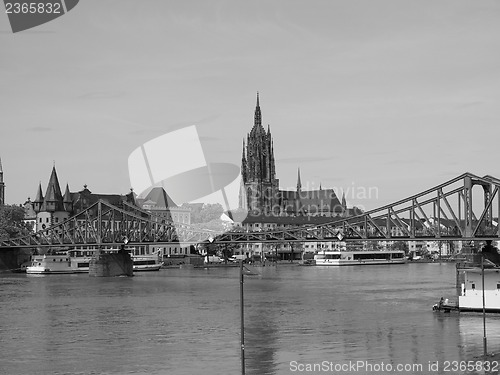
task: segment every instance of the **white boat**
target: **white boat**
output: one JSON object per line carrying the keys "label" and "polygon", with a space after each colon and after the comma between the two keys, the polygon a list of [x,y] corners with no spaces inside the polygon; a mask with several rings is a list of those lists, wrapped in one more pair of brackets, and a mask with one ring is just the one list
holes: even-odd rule
{"label": "white boat", "polygon": [[31,274],[64,274],[85,273],[89,273],[89,264],[92,257],[90,256],[78,256],[82,252],[68,251],[67,252],[41,255],[34,255],[29,266],[26,267],[26,273]]}
{"label": "white boat", "polygon": [[[461,292],[458,298],[458,309],[461,311],[472,311],[483,312],[483,298],[482,275],[481,267],[471,267],[469,268],[462,268],[457,270],[462,277]],[[488,266],[484,268],[484,306],[486,312],[500,312],[500,268]]]}
{"label": "white boat", "polygon": [[321,266],[334,266],[357,265],[370,265],[393,264],[401,264],[406,263],[406,259],[404,251],[397,250],[391,251],[334,251],[324,250],[315,254],[314,259],[316,265]]}
{"label": "white boat", "polygon": [[133,272],[146,271],[157,271],[163,266],[163,262],[158,254],[148,254],[144,255],[131,255],[133,263]]}

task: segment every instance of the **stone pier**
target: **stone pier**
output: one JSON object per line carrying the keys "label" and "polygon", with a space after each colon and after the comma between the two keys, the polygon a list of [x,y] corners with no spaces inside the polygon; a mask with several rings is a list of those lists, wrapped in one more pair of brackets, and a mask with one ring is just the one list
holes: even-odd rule
{"label": "stone pier", "polygon": [[100,277],[129,276],[133,276],[133,262],[129,253],[125,251],[121,250],[117,252],[110,252],[96,251],[89,265],[89,276]]}

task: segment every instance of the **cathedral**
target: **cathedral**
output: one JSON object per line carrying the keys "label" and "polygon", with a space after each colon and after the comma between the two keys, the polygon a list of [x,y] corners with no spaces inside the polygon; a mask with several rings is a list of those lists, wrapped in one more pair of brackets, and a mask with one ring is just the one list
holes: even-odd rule
{"label": "cathedral", "polygon": [[254,118],[254,124],[243,145],[243,151],[241,168],[242,182],[239,204],[240,208],[247,210],[251,216],[343,216],[347,214],[345,198],[340,202],[334,190],[320,188],[316,190],[303,190],[299,170],[298,171],[296,190],[279,190],[279,180],[276,176],[274,146],[269,124],[266,131],[262,124],[262,117],[258,92]]}

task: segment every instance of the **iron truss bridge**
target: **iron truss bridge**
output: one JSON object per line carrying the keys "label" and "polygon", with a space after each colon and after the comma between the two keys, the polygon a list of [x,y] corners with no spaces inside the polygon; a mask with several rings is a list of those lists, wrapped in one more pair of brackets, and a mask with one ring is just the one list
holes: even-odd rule
{"label": "iron truss bridge", "polygon": [[319,225],[311,224],[293,228],[285,228],[271,231],[233,232],[225,233],[216,238],[216,242],[248,242],[275,242],[350,241],[410,241],[414,240],[453,241],[495,240],[500,239],[500,227],[498,223],[500,208],[500,180],[491,176],[478,177],[470,173],[466,173],[453,179],[420,193],[391,204],[375,209],[353,217],[333,218],[331,222]]}
{"label": "iron truss bridge", "polygon": [[125,244],[129,246],[147,244],[196,243],[215,238],[220,232],[199,229],[193,226],[173,222],[161,216],[153,214],[123,201],[122,207],[118,207],[100,199],[99,201],[72,217],[67,219],[62,222],[27,236],[0,242],[0,248],[39,247],[68,247],[81,246],[85,247],[102,246],[120,246]]}
{"label": "iron truss bridge", "polygon": [[187,243],[193,244],[205,241],[216,243],[304,242],[335,241],[410,241],[415,240],[452,241],[495,240],[500,239],[500,227],[498,223],[500,208],[500,180],[491,176],[478,177],[468,172],[451,180],[420,193],[391,204],[364,213],[353,217],[335,217],[329,222],[320,225],[312,224],[297,226],[288,226],[265,231],[248,231],[237,228],[225,233],[199,229],[193,226],[172,222],[126,203],[118,207],[101,200],[76,215],[48,228],[25,237],[0,242],[0,248],[26,247],[119,246],[127,242],[128,246],[150,244]]}

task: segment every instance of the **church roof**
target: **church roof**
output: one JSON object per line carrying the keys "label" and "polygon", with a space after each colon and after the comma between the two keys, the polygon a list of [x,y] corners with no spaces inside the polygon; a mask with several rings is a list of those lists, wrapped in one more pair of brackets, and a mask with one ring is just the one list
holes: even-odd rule
{"label": "church roof", "polygon": [[284,203],[289,205],[291,202],[300,211],[305,211],[310,213],[319,212],[333,212],[342,213],[343,208],[333,189],[322,189],[318,190],[300,191],[301,192],[293,191],[288,191],[284,190],[280,191]]}

